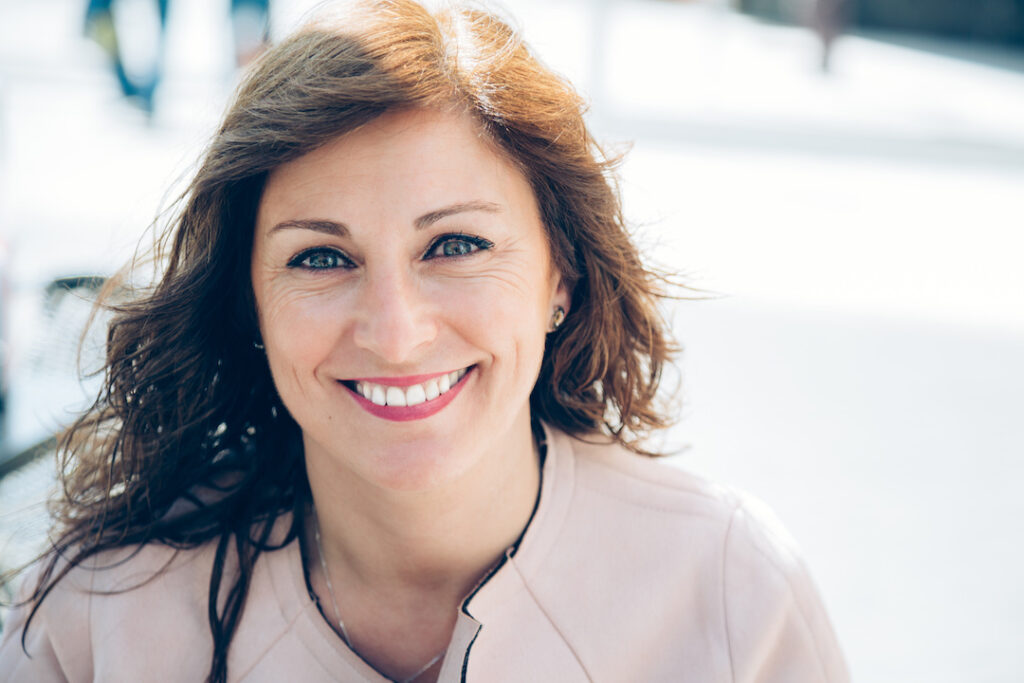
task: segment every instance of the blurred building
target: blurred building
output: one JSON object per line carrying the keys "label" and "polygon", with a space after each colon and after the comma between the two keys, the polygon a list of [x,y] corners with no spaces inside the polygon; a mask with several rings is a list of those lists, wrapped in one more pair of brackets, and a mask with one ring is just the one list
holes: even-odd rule
{"label": "blurred building", "polygon": [[[849,25],[865,29],[923,33],[946,37],[1024,46],[1024,0],[846,0]],[[837,0],[738,0],[741,11],[760,17],[790,23],[804,23],[813,12],[814,4],[833,3]]]}

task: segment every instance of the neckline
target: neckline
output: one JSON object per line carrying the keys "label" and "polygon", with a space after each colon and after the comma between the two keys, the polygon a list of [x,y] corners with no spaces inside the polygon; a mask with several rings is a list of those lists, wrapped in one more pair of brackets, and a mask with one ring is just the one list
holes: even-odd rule
{"label": "neckline", "polygon": [[546,457],[542,467],[538,498],[531,516],[519,538],[514,552],[506,552],[498,564],[462,602],[461,612],[481,623],[485,622],[506,603],[520,594],[522,582],[539,570],[558,537],[574,492],[575,472],[574,452],[568,435],[541,422],[547,448]]}
{"label": "neckline", "polygon": [[[541,478],[538,494],[531,516],[517,540],[461,603],[459,621],[466,617],[479,626],[498,608],[517,595],[521,585],[518,578],[539,566],[554,544],[572,497],[574,473],[573,452],[568,436],[541,423],[547,449],[541,467]],[[269,563],[275,592],[282,615],[293,625],[304,645],[327,672],[335,676],[339,675],[338,667],[341,662],[364,682],[385,683],[390,681],[346,645],[326,620],[322,606],[309,587],[308,573],[303,559],[306,548],[304,534],[300,534],[296,542],[278,552],[269,553],[280,557],[279,561]],[[442,661],[441,679],[453,664],[448,660],[457,659],[459,671],[469,650],[459,651],[451,646]],[[514,556],[516,569],[507,566]]]}

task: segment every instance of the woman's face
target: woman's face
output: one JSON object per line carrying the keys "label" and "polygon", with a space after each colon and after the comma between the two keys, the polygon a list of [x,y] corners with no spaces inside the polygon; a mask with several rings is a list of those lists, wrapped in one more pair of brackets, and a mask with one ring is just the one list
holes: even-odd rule
{"label": "woman's face", "polygon": [[387,113],[367,125],[275,170],[267,180],[257,216],[251,272],[264,346],[275,385],[286,407],[302,429],[307,459],[319,469],[336,468],[389,489],[422,489],[454,478],[491,456],[495,458],[529,432],[529,396],[539,371],[548,326],[555,306],[568,307],[568,298],[553,267],[535,199],[526,178],[486,142],[468,115],[427,110]]}

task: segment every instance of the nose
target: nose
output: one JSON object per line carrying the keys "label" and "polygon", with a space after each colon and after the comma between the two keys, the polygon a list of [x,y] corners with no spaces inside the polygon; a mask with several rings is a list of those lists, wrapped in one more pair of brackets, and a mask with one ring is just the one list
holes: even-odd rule
{"label": "nose", "polygon": [[354,331],[354,341],[357,346],[373,353],[389,363],[398,364],[415,360],[418,352],[437,337],[437,322],[430,302],[422,295],[416,282],[409,274],[398,272],[390,272],[367,276],[361,289],[357,318]]}

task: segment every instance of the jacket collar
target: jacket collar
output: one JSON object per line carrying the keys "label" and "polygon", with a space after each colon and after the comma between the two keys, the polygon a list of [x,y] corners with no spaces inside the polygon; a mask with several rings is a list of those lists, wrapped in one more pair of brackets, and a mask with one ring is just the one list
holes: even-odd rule
{"label": "jacket collar", "polygon": [[[552,552],[562,531],[575,490],[575,457],[571,437],[544,425],[547,446],[538,505],[517,548],[508,550],[502,564],[464,601],[454,633],[450,651],[439,680],[464,680],[476,670],[483,674],[514,670],[524,674],[524,664],[530,661],[543,662],[544,670],[525,679],[570,681],[586,679],[586,673],[571,646],[562,635],[555,620],[530,588],[531,578],[541,574],[546,559]],[[463,657],[450,656],[462,651]]]}

